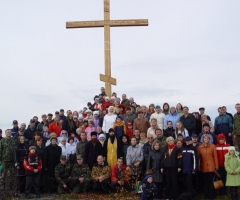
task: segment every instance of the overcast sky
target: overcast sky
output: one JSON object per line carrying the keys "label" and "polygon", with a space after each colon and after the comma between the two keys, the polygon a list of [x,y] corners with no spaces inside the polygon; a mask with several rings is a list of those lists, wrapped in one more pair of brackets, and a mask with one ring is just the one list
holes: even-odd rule
{"label": "overcast sky", "polygon": [[[133,96],[138,104],[162,104],[167,101],[173,107],[179,102],[190,107],[190,112],[197,111],[200,106],[204,106],[207,113],[213,118],[217,116],[216,107],[226,104],[228,111],[235,113],[234,106],[239,101],[240,91],[239,85],[240,61],[240,0],[203,0],[199,1],[185,0],[111,0],[111,19],[149,19],[149,27],[129,27],[111,28],[112,77],[117,78],[117,86],[113,86],[113,90],[119,95],[126,93],[128,97]],[[0,86],[1,107],[0,128],[5,129],[12,126],[13,119],[27,123],[35,115],[40,116],[44,113],[54,112],[60,108],[76,110],[82,109],[88,101],[92,101],[94,95],[100,93],[100,87],[105,85],[99,79],[99,73],[104,73],[103,28],[79,29],[66,29],[66,21],[97,20],[103,20],[103,0],[73,0],[69,1],[57,0],[23,0],[19,1],[9,0],[1,0],[0,13],[0,67],[1,71]]]}

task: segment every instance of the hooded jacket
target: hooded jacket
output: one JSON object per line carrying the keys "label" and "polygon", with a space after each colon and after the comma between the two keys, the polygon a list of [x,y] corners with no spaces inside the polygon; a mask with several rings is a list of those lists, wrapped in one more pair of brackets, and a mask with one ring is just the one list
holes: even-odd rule
{"label": "hooded jacket", "polygon": [[228,154],[228,150],[230,146],[231,145],[224,143],[225,144],[220,144],[219,141],[220,138],[223,137],[225,138],[225,142],[226,140],[226,139],[224,135],[225,134],[219,134],[218,137],[218,144],[215,145],[216,147],[218,159],[219,165],[219,167],[224,167],[225,155],[227,152]]}
{"label": "hooded jacket", "polygon": [[176,128],[176,122],[180,120],[180,117],[176,112],[173,114],[170,113],[165,116],[164,121],[164,129],[165,129],[169,128],[167,126],[167,122],[170,121],[171,121],[174,129]]}

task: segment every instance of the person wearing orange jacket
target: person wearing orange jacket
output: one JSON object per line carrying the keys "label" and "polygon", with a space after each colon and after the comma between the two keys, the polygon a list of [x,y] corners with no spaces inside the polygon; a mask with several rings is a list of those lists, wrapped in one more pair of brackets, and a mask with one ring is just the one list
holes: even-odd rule
{"label": "person wearing orange jacket", "polygon": [[226,171],[224,165],[225,158],[225,154],[228,153],[228,149],[230,146],[230,145],[226,143],[226,138],[224,134],[220,134],[217,136],[218,142],[218,144],[216,144],[216,148],[218,157],[219,167],[219,171],[218,171],[224,184],[224,187],[221,188],[219,192],[220,192],[220,195],[224,195],[228,193],[226,186],[225,188],[226,180]]}
{"label": "person wearing orange jacket", "polygon": [[131,187],[128,181],[130,180],[130,177],[128,177],[128,174],[126,170],[126,165],[123,164],[123,158],[121,157],[117,159],[117,164],[111,168],[111,182],[110,186],[113,192],[115,192],[117,191],[117,187],[121,187],[126,190],[129,191],[131,190]]}

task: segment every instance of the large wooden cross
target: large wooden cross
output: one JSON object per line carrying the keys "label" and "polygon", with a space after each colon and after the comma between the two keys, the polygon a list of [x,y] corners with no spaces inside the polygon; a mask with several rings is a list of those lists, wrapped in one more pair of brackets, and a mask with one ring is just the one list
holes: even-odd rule
{"label": "large wooden cross", "polygon": [[66,22],[66,28],[87,28],[100,27],[104,27],[104,46],[105,66],[105,75],[101,74],[100,75],[100,80],[104,82],[105,82],[105,84],[106,94],[110,97],[112,92],[111,91],[111,84],[116,85],[116,79],[111,77],[111,61],[110,40],[110,27],[132,26],[148,26],[148,21],[147,19],[143,19],[121,20],[110,20],[110,0],[104,0],[104,20],[90,21],[82,21],[70,22]]}

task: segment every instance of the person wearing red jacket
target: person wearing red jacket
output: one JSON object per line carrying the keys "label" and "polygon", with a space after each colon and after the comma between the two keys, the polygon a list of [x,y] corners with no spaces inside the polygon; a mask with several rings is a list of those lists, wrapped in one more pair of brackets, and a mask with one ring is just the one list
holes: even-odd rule
{"label": "person wearing red jacket", "polygon": [[126,136],[127,134],[129,138],[132,138],[133,136],[133,127],[131,122],[130,121],[127,125]]}
{"label": "person wearing red jacket", "polygon": [[31,197],[29,196],[32,186],[34,186],[36,197],[36,198],[40,198],[40,186],[39,188],[40,182],[40,172],[42,168],[42,162],[41,160],[35,152],[36,148],[35,146],[31,146],[30,145],[29,150],[30,151],[27,157],[25,157],[23,164],[25,171],[26,177],[25,194],[26,199],[28,199]]}
{"label": "person wearing red jacket", "polygon": [[129,181],[130,179],[126,170],[126,165],[123,164],[123,158],[121,157],[117,159],[117,164],[111,168],[111,182],[110,187],[111,187],[113,192],[116,192],[118,187],[119,191],[122,188],[126,190],[129,191],[131,190],[131,185],[130,187]]}
{"label": "person wearing red jacket", "polygon": [[227,190],[226,186],[225,188],[226,178],[226,171],[224,165],[225,158],[225,154],[228,153],[228,149],[230,146],[230,145],[226,143],[226,138],[224,134],[220,134],[217,136],[218,142],[218,144],[216,144],[216,148],[217,152],[219,167],[219,171],[218,171],[221,177],[224,184],[224,187],[220,189],[220,195],[224,195],[228,193]]}
{"label": "person wearing red jacket", "polygon": [[60,121],[59,117],[55,117],[54,122],[50,123],[49,126],[49,132],[55,132],[57,136],[58,137],[59,137],[62,130],[62,128],[59,122],[60,122]]}
{"label": "person wearing red jacket", "polygon": [[107,107],[112,106],[112,104],[109,99],[109,97],[105,97],[105,101],[106,102],[102,103],[101,108],[101,110],[107,109]]}

